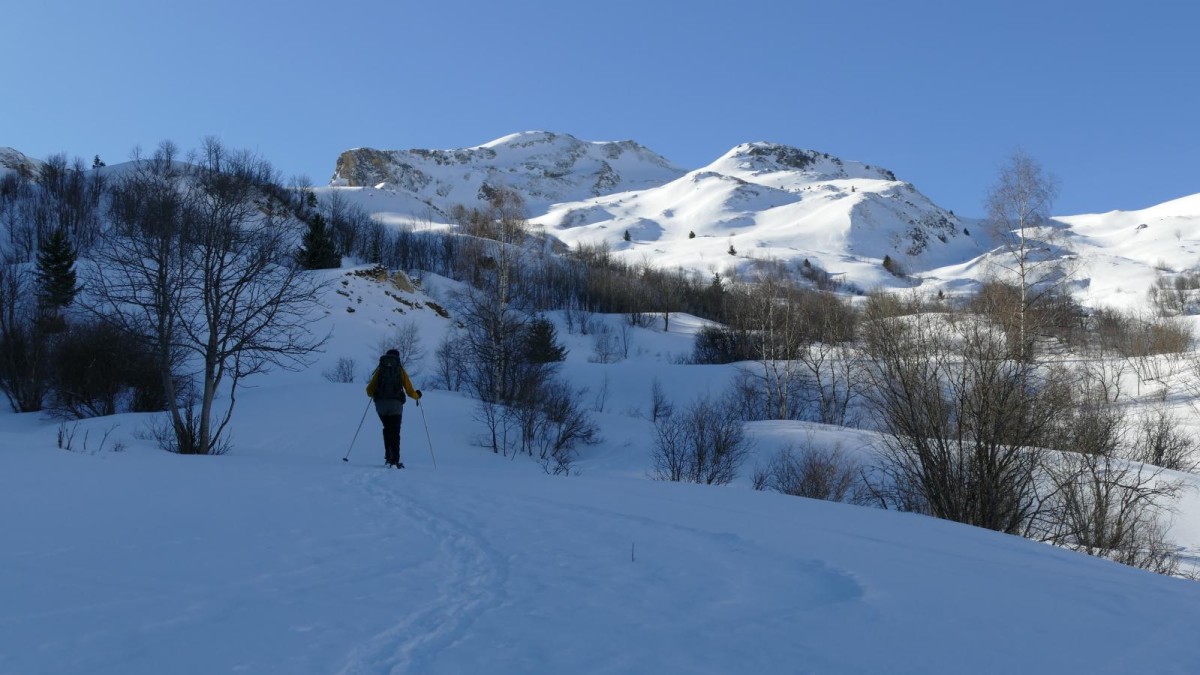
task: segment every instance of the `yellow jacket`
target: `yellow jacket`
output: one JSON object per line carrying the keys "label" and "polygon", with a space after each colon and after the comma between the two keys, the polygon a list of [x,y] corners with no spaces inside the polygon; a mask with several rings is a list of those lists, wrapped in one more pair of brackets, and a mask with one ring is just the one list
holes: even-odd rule
{"label": "yellow jacket", "polygon": [[[403,386],[408,396],[419,401],[422,395],[420,391],[415,389],[405,369],[401,366],[401,375]],[[372,374],[366,388],[366,392],[369,397],[374,398],[374,394],[378,384],[378,367]]]}

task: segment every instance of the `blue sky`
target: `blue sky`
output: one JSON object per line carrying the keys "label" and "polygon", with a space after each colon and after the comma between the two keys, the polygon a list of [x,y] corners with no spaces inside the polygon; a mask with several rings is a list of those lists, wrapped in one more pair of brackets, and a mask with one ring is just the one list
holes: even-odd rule
{"label": "blue sky", "polygon": [[605,2],[460,0],[329,3],[207,0],[201,3],[42,0],[0,5],[0,143],[40,158],[58,152],[115,162],[167,138],[188,149],[213,134],[232,147],[256,149],[283,173],[327,182],[339,152],[352,147],[452,148],[476,145],[513,132],[538,129],[569,133],[587,140],[636,140],[688,169],[701,167],[742,141],[774,141],[887,167],[944,206],[964,215],[977,215],[997,167],[1018,146],[1061,180],[1056,214],[1136,209],[1200,191],[1200,10],[1191,2],[968,1],[874,2],[609,0]]}

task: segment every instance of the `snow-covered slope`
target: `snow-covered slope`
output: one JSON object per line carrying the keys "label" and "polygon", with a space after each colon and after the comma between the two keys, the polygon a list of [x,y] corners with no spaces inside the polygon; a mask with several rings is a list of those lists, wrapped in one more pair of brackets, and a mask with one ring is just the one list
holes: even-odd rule
{"label": "snow-covered slope", "polygon": [[569,244],[606,242],[630,261],[653,260],[655,264],[716,271],[747,268],[764,259],[796,264],[806,259],[862,289],[897,281],[880,266],[886,255],[913,273],[980,253],[982,248],[964,232],[963,223],[887,170],[810,151],[775,144],[753,143],[740,145],[711,164],[660,187],[556,205],[546,214],[532,220]]}
{"label": "snow-covered slope", "polygon": [[[646,407],[650,380],[658,378],[674,401],[725,387],[733,368],[679,365],[698,323],[681,316],[671,330],[633,329],[631,359],[609,366],[588,361],[589,338],[560,330],[570,352],[563,369],[572,381],[608,392],[594,403],[605,440],[585,451],[576,477],[550,477],[529,460],[498,457],[473,444],[481,429],[471,401],[418,374],[425,405],[407,408],[403,430],[404,472],[381,470],[377,420],[366,410],[362,379],[384,336],[411,320],[424,346],[436,344],[449,322],[432,298],[344,271],[332,271],[327,313],[313,330],[333,331],[330,352],[306,372],[262,375],[239,397],[232,454],[217,458],[171,456],[155,449],[143,432],[148,416],[128,415],[64,424],[35,415],[0,414],[0,661],[3,673],[455,673],[674,672],[837,673],[1188,672],[1200,658],[1191,620],[1200,601],[1200,586],[998,534],[922,517],[754,492],[744,483],[722,488],[647,481],[652,425],[633,413]],[[762,451],[802,438],[860,434],[798,423],[757,423],[750,428]],[[358,382],[335,385],[319,374],[341,356],[361,359]],[[61,432],[70,432],[74,452],[56,447]],[[413,370],[431,372],[428,350]]]}
{"label": "snow-covered slope", "polygon": [[[671,399],[682,404],[700,391],[724,392],[734,367],[680,365],[700,322],[679,316],[670,330],[632,328],[630,359],[607,365],[588,361],[590,337],[559,331],[570,352],[562,369],[573,383],[588,386],[604,440],[584,451],[577,476],[547,477],[533,461],[496,456],[474,444],[482,429],[469,398],[438,388],[430,353],[449,324],[435,298],[343,270],[329,271],[328,312],[312,329],[332,333],[329,353],[305,372],[259,375],[239,398],[232,453],[223,457],[178,457],[156,450],[144,432],[150,416],[128,415],[65,424],[37,415],[0,414],[0,673],[192,673],[896,673],[1190,672],[1200,660],[1193,624],[1200,587],[1008,536],[928,518],[752,491],[745,480],[724,488],[648,481],[652,425],[636,413],[647,409],[651,380],[658,379]],[[406,406],[401,472],[380,469],[379,423],[364,405],[363,378],[384,337],[411,321],[427,356],[410,364],[426,394],[421,407]],[[865,433],[791,422],[760,422],[749,427],[761,453],[812,437],[859,446]],[[357,382],[333,384],[320,375],[340,357],[359,359]],[[65,433],[74,451],[56,448]],[[429,277],[429,289],[449,283]]]}
{"label": "snow-covered slope", "polygon": [[1200,269],[1200,193],[1139,210],[1068,216],[1056,218],[1069,228],[1067,245],[1083,264],[1077,276],[1085,281],[1083,293],[1088,304],[1133,307],[1145,304],[1147,291],[1159,276]]}

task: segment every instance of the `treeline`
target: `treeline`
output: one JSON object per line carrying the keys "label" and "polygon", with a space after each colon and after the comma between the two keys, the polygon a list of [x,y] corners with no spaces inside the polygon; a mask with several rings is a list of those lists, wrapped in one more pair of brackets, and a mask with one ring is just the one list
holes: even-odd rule
{"label": "treeline", "polygon": [[[1163,470],[1195,471],[1196,443],[1167,402],[1171,387],[1191,387],[1200,373],[1189,325],[1161,315],[1111,311],[1086,312],[1067,297],[1048,292],[1022,308],[1020,288],[994,280],[960,303],[873,292],[853,306],[845,300],[774,277],[748,288],[729,324],[704,330],[697,338],[694,360],[706,363],[742,363],[732,400],[739,401],[743,420],[796,419],[882,431],[884,442],[867,461],[861,455],[807,441],[791,446],[754,471],[755,486],[807,497],[862,503],[925,514],[1049,542],[1161,572],[1177,571],[1179,562],[1166,536],[1165,518],[1183,486]],[[659,462],[680,452],[662,430],[675,422],[660,423]],[[1155,394],[1136,409],[1130,407],[1144,388]],[[707,459],[715,463],[724,457],[710,451]]]}

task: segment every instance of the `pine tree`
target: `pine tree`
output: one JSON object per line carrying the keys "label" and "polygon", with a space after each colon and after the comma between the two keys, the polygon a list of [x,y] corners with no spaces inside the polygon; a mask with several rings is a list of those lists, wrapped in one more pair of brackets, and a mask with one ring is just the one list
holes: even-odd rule
{"label": "pine tree", "polygon": [[330,269],[340,267],[341,261],[332,234],[327,227],[324,218],[319,214],[315,214],[309,222],[309,226],[303,238],[302,246],[298,254],[300,264],[307,269]]}
{"label": "pine tree", "polygon": [[72,303],[80,287],[76,285],[77,279],[74,268],[77,258],[77,253],[64,229],[58,228],[42,241],[38,251],[36,272],[39,306],[45,314],[56,317],[59,311]]}
{"label": "pine tree", "polygon": [[542,317],[538,317],[531,321],[526,331],[525,340],[525,359],[531,363],[543,363],[560,362],[566,359],[566,349],[558,342],[556,329],[552,322]]}

